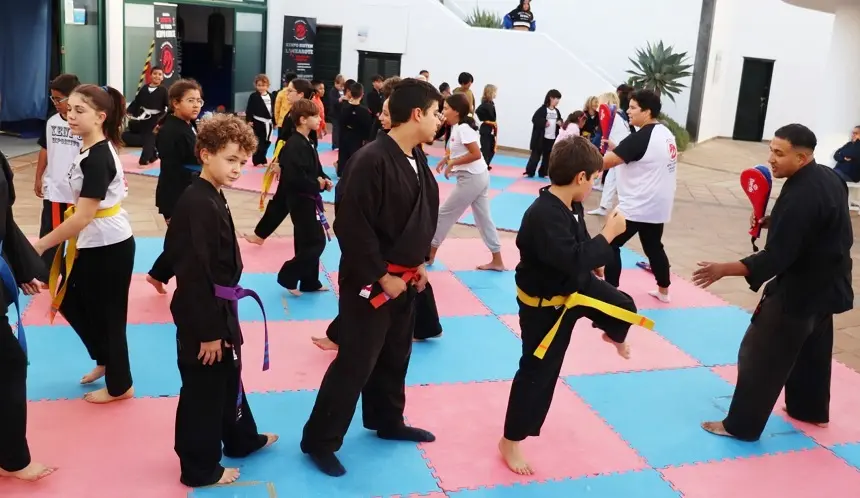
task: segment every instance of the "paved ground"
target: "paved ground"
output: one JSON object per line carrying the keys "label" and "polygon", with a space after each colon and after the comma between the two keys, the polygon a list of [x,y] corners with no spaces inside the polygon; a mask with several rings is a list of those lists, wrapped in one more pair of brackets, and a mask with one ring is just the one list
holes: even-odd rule
{"label": "paved ground", "polygon": [[[699,260],[717,261],[732,260],[747,255],[751,250],[748,234],[749,203],[739,186],[739,171],[767,161],[767,145],[758,143],[744,143],[718,139],[701,144],[683,154],[679,171],[679,181],[673,221],[667,226],[664,240],[674,273],[688,279]],[[166,227],[153,204],[156,179],[128,174],[131,196],[123,205],[130,214],[136,236],[162,236]],[[33,194],[34,155],[12,159],[16,172],[15,185],[19,192],[15,212],[18,223],[28,235],[37,235],[40,204]],[[854,369],[860,371],[860,309],[836,317],[837,331],[833,357]],[[251,230],[259,218],[257,207],[258,195],[232,191],[227,193],[237,228],[241,231]],[[716,284],[711,288],[713,292],[731,303],[751,310],[759,298],[749,290],[742,279],[729,279]],[[451,234],[455,237],[478,237],[475,228],[458,225]],[[275,234],[291,235],[292,225],[286,222]],[[589,217],[591,232],[599,230],[600,219]],[[595,207],[598,200],[596,194],[586,202],[588,208]],[[630,242],[630,248],[641,252],[637,239]],[[860,227],[860,220],[854,216],[855,235]],[[778,194],[780,184],[777,180],[774,187],[774,197]],[[855,283],[860,279],[860,273],[854,272]],[[859,249],[855,246],[853,257],[857,258]],[[505,233],[504,237],[512,237],[516,234]],[[333,211],[326,214],[332,221]]]}

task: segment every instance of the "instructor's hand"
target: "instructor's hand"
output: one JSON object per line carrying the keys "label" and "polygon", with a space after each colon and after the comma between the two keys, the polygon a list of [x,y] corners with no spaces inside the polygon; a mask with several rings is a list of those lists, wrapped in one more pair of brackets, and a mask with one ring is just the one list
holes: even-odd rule
{"label": "instructor's hand", "polygon": [[723,264],[710,262],[698,262],[699,269],[695,270],[693,274],[693,282],[697,287],[706,288],[716,282],[725,276]]}
{"label": "instructor's hand", "polygon": [[197,357],[204,365],[212,365],[216,362],[220,362],[222,359],[222,342],[219,338],[219,340],[201,343],[200,351]]}
{"label": "instructor's hand", "polygon": [[395,299],[405,292],[407,288],[406,282],[402,279],[389,274],[386,274],[379,282],[382,287],[384,292],[392,299]]}

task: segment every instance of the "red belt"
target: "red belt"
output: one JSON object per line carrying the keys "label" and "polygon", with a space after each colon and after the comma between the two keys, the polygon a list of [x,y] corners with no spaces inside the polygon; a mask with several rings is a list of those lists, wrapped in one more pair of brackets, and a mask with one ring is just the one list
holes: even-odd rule
{"label": "red belt", "polygon": [[[416,282],[420,279],[419,271],[419,267],[413,267],[411,268],[389,263],[387,267],[387,272],[390,274],[399,276],[402,280],[408,284]],[[383,292],[370,299],[370,303],[374,308],[378,308],[392,298],[383,291]]]}

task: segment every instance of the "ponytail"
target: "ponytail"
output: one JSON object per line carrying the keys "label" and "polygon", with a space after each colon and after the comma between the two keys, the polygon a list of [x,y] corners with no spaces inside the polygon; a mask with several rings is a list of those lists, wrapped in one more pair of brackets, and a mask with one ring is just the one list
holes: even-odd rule
{"label": "ponytail", "polygon": [[106,116],[102,126],[102,131],[104,135],[114,146],[119,147],[123,145],[121,138],[122,131],[126,110],[126,105],[124,95],[113,87],[107,86],[100,86],[89,84],[77,86],[72,93],[80,95],[84,100],[96,110],[100,112],[104,112]]}
{"label": "ponytail", "polygon": [[464,116],[460,115],[460,124],[465,124],[474,130],[477,131],[479,128],[475,120],[473,115],[471,113]]}

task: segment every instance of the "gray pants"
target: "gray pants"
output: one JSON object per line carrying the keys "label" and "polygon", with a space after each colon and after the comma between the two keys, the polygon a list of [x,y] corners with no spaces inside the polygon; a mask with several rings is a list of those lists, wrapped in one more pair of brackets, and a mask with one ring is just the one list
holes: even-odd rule
{"label": "gray pants", "polygon": [[501,243],[490,213],[490,206],[488,194],[490,177],[488,171],[476,175],[463,171],[454,172],[458,181],[453,192],[440,208],[436,230],[432,243],[433,248],[438,248],[446,237],[453,226],[469,206],[471,206],[476,225],[483,241],[491,253],[498,253],[501,249]]}

